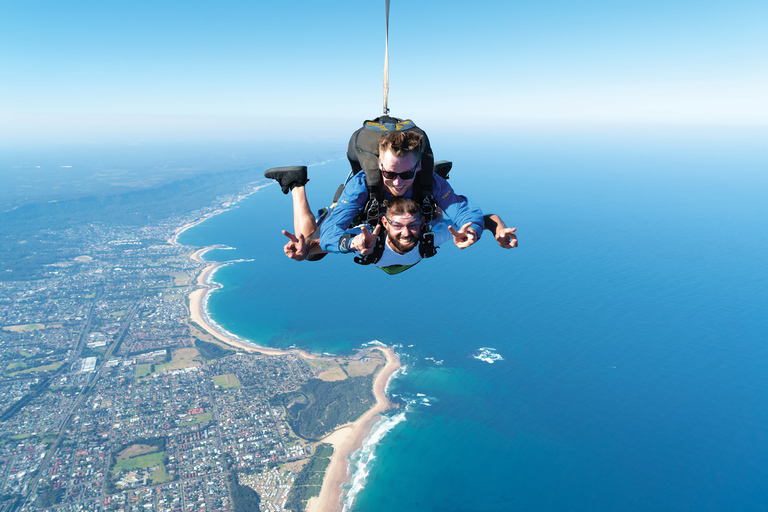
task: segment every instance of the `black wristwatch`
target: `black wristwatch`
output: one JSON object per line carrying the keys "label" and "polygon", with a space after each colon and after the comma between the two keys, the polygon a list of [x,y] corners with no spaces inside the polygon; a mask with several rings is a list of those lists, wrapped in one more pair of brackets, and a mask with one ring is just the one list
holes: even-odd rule
{"label": "black wristwatch", "polygon": [[351,241],[355,236],[346,232],[339,240],[339,251],[342,253],[348,253],[355,251],[349,247]]}

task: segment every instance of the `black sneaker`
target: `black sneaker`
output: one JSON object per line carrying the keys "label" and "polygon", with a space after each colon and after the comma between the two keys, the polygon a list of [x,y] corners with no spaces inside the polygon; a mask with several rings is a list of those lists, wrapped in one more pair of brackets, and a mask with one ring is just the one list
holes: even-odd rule
{"label": "black sneaker", "polygon": [[307,166],[288,166],[286,167],[278,167],[269,169],[264,172],[264,177],[276,180],[281,186],[284,194],[288,194],[293,187],[305,185],[309,180],[307,177]]}

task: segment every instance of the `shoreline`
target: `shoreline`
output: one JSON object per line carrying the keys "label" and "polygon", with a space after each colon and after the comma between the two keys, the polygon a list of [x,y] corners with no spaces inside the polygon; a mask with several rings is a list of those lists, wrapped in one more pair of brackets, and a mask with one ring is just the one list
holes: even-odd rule
{"label": "shoreline", "polygon": [[[311,512],[337,512],[342,510],[343,484],[349,481],[349,458],[352,453],[361,448],[365,439],[379,420],[382,413],[392,408],[393,404],[386,395],[386,387],[391,377],[400,367],[399,358],[392,347],[373,346],[370,350],[379,350],[384,354],[386,363],[375,376],[372,389],[375,399],[375,405],[353,422],[341,426],[320,441],[331,444],[334,448],[321,487],[320,495],[309,500],[306,511]],[[228,263],[206,262],[203,258],[204,253],[222,246],[207,246],[194,251],[189,258],[204,266],[195,280],[195,288],[187,296],[189,321],[224,344],[249,353],[257,352],[266,355],[284,355],[293,354],[306,359],[323,359],[325,356],[315,354],[299,349],[284,350],[265,347],[239,339],[210,320],[205,307],[208,294],[222,286],[211,280],[212,273]],[[230,208],[221,208],[205,215],[200,219],[176,229],[168,243],[179,245],[177,238],[181,233],[213,216],[228,210]]]}
{"label": "shoreline", "polygon": [[386,388],[391,376],[401,367],[399,358],[392,347],[373,347],[379,350],[385,355],[386,363],[376,376],[373,383],[373,392],[376,400],[376,404],[355,421],[342,426],[321,440],[321,442],[331,444],[334,449],[324,477],[319,496],[310,499],[306,508],[307,512],[330,512],[342,510],[342,499],[345,494],[342,490],[342,485],[349,481],[349,461],[351,454],[363,446],[364,441],[380,418],[382,413],[392,408],[393,404],[386,395]]}

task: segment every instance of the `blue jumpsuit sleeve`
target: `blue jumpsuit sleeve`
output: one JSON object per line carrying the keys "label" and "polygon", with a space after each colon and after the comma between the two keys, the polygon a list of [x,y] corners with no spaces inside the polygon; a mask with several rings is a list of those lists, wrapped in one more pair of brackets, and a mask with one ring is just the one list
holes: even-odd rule
{"label": "blue jumpsuit sleeve", "polygon": [[330,214],[321,224],[319,242],[321,248],[325,251],[339,253],[339,240],[343,236],[358,213],[364,209],[368,196],[364,172],[359,172],[347,182],[342,193]]}
{"label": "blue jumpsuit sleeve", "polygon": [[482,234],[484,227],[484,222],[482,210],[470,203],[466,197],[461,195],[456,194],[452,188],[445,179],[436,174],[433,176],[433,195],[438,205],[458,229],[466,223],[471,222],[473,227],[477,233],[479,239]]}

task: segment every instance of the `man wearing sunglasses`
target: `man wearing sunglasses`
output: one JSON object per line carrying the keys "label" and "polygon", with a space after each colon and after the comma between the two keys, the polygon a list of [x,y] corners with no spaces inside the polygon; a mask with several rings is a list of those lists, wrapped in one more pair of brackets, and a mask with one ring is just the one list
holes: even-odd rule
{"label": "man wearing sunglasses", "polygon": [[[400,273],[422,260],[420,251],[414,251],[418,246],[420,232],[425,219],[422,215],[420,205],[413,200],[394,196],[375,230],[371,233],[364,225],[345,230],[342,243],[347,250],[361,256],[373,254],[377,251],[375,264],[390,274]],[[318,227],[328,220],[327,210],[317,218],[313,215],[306,195],[307,169],[304,165],[269,169],[265,173],[265,177],[274,179],[281,185],[283,192],[292,195],[294,224],[294,233],[283,230],[283,234],[289,239],[284,248],[286,256],[297,261],[321,259],[327,252],[321,248],[318,238]],[[469,240],[471,223],[467,223],[458,231],[441,217],[429,223],[434,236],[434,245],[439,246],[452,238],[454,243],[460,247],[471,245]],[[514,228],[508,228],[496,214],[483,217],[484,227],[492,232],[498,244],[503,248],[509,249],[518,246]],[[380,240],[378,236],[383,228],[388,235]],[[398,186],[399,176],[394,181]]]}
{"label": "man wearing sunglasses", "polygon": [[[393,131],[380,138],[378,150],[379,169],[382,177],[382,190],[386,200],[396,197],[412,198],[415,182],[421,169],[422,161],[421,149],[422,145],[422,136],[412,131]],[[365,173],[359,172],[348,180],[337,202],[322,225],[319,241],[320,248],[325,252],[347,253],[352,251],[349,245],[349,238],[344,236],[347,229],[364,209],[369,195]],[[457,226],[461,226],[461,240],[455,240],[456,245],[463,249],[475,243],[479,238],[484,226],[482,211],[469,203],[466,197],[456,194],[446,180],[433,172],[432,185],[432,195],[443,214]]]}
{"label": "man wearing sunglasses", "polygon": [[[417,264],[423,258],[417,249],[421,227],[425,220],[421,213],[420,206],[413,200],[400,197],[396,197],[390,200],[386,213],[372,233],[365,226],[352,228],[344,232],[345,245],[349,248],[348,252],[364,255],[378,252],[375,265],[391,275],[398,274]],[[322,250],[316,237],[317,221],[311,211],[306,196],[305,185],[290,187],[294,208],[294,224],[295,234],[283,230],[283,234],[290,239],[283,248],[287,257],[299,261],[306,259],[315,260],[321,258],[326,252]],[[430,223],[432,231],[435,235],[434,244],[438,247],[452,238],[457,246],[466,242],[467,235],[466,229],[457,230],[443,219],[436,219]],[[504,248],[517,247],[515,228],[507,228],[501,219],[496,215],[487,215],[484,220],[486,229],[491,230],[500,246]],[[300,173],[302,168],[278,168],[265,172],[282,184],[286,175],[293,173]],[[383,228],[386,232],[386,237],[379,239],[379,233]],[[303,168],[304,176],[307,168]]]}

